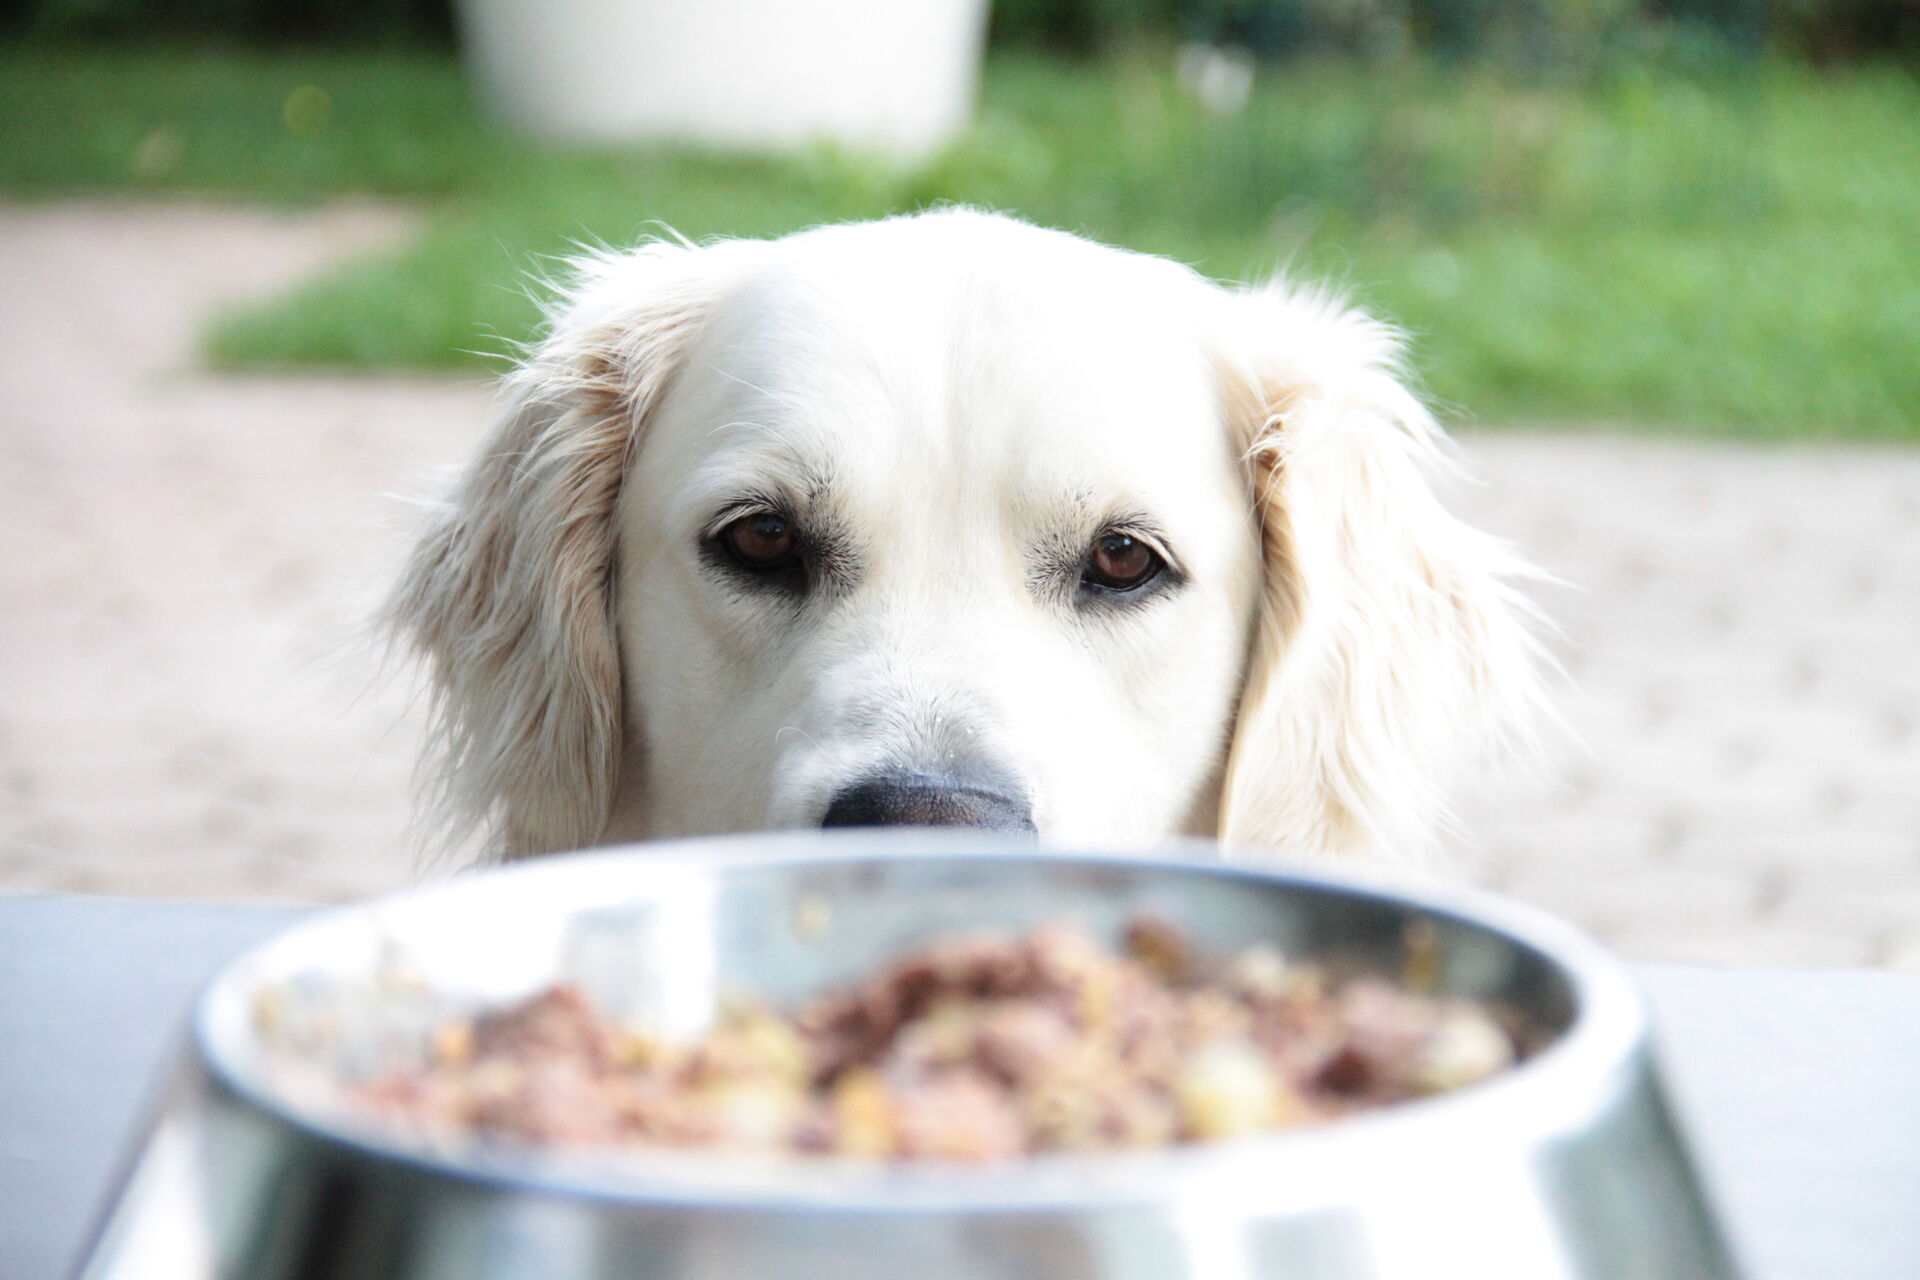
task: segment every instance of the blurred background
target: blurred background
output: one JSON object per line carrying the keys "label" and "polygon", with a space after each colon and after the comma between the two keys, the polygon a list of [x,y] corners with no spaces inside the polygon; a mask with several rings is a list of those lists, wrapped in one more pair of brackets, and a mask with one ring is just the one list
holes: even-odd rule
{"label": "blurred background", "polygon": [[422,718],[403,680],[380,680],[358,622],[403,539],[421,468],[464,458],[485,420],[489,379],[538,318],[536,278],[578,244],[621,244],[651,233],[758,236],[957,201],[987,205],[1244,281],[1278,270],[1335,283],[1409,330],[1417,373],[1481,481],[1450,497],[1560,579],[1540,592],[1570,679],[1564,705],[1579,742],[1470,806],[1455,848],[1465,874],[1572,916],[1636,959],[1920,967],[1920,39],[1920,0],[1002,0],[906,5],[844,0],[469,0],[40,0],[5,0],[0,33],[0,891],[339,900],[450,869],[418,858],[406,832],[408,775]]}

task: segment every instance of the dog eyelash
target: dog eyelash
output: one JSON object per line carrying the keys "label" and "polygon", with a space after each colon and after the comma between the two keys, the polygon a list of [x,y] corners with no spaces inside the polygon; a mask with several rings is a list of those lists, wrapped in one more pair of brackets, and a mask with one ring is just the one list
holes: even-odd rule
{"label": "dog eyelash", "polygon": [[1155,523],[1137,519],[1120,521],[1100,527],[1088,545],[1096,545],[1103,539],[1117,535],[1131,538],[1143,544],[1159,558],[1167,571],[1184,577],[1184,572],[1168,545],[1164,534]]}
{"label": "dog eyelash", "polygon": [[769,515],[793,521],[782,503],[763,496],[747,495],[728,503],[715,512],[702,528],[699,534],[699,540],[703,545],[712,542],[730,525],[739,519],[759,515]]}
{"label": "dog eyelash", "polygon": [[1161,560],[1165,572],[1185,577],[1163,537],[1156,528],[1125,525],[1102,529],[1094,541],[1118,534],[1135,539],[1143,544]]}

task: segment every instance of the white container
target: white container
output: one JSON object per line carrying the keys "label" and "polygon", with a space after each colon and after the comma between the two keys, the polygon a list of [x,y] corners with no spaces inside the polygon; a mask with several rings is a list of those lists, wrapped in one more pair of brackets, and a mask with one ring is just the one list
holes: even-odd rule
{"label": "white container", "polygon": [[967,120],[972,107],[988,0],[462,0],[459,14],[467,61],[485,106],[515,128],[554,140],[613,142],[663,140],[752,149],[777,149],[823,140],[911,157],[936,148]]}

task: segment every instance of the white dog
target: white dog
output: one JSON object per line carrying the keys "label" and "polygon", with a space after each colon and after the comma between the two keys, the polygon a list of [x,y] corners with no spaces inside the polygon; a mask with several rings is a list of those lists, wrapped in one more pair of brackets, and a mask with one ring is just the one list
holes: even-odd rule
{"label": "white dog", "polygon": [[1220,289],[1180,266],[979,212],[959,210],[702,247],[660,242],[588,262],[534,355],[510,377],[503,413],[413,550],[386,619],[429,662],[436,698],[433,811],[450,832],[484,828],[505,857],[635,838],[823,825],[954,824],[1036,831],[1043,841],[1094,846],[1188,834],[1330,854],[1407,853],[1427,847],[1444,819],[1449,788],[1530,721],[1540,702],[1539,656],[1512,581],[1525,566],[1444,511],[1428,485],[1444,440],[1396,375],[1394,333],[1323,293]]}

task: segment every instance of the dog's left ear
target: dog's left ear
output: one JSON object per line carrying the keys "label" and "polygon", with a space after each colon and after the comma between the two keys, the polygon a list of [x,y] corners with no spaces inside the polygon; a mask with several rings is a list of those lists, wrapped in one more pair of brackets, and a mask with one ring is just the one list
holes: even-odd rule
{"label": "dog's left ear", "polygon": [[1270,287],[1224,295],[1220,349],[1230,417],[1250,471],[1263,538],[1264,596],[1231,746],[1221,808],[1221,839],[1230,844],[1286,847],[1316,853],[1418,857],[1447,823],[1450,791],[1501,746],[1524,739],[1542,712],[1542,654],[1529,625],[1535,614],[1510,583],[1532,572],[1497,540],[1465,525],[1442,507],[1431,481],[1446,464],[1445,439],[1429,413],[1401,382],[1396,366],[1399,344],[1395,332],[1329,295]]}

